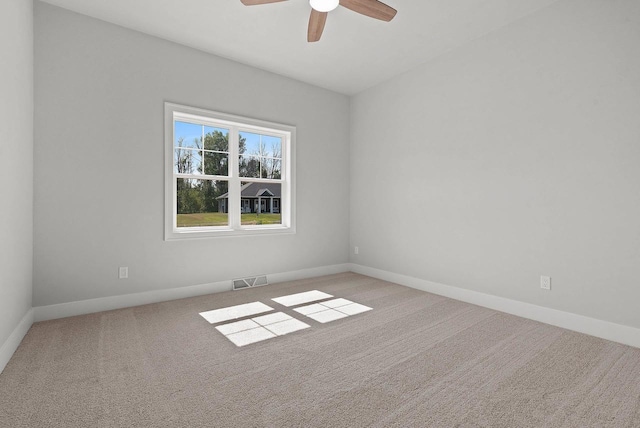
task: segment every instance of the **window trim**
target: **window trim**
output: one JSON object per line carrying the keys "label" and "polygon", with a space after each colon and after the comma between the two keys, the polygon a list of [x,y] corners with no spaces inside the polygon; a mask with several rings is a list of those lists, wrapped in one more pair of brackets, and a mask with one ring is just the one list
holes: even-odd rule
{"label": "window trim", "polygon": [[[272,122],[182,105],[169,102],[164,103],[165,139],[165,162],[164,166],[165,190],[164,241],[171,240],[233,236],[270,235],[277,234],[296,234],[295,149],[296,127]],[[228,203],[229,226],[219,226],[184,228],[176,228],[176,178],[174,172],[174,122],[177,116],[179,121],[186,121],[200,125],[221,126],[228,128],[230,133],[228,177],[201,175],[192,177],[198,179],[217,179],[228,180],[229,203],[233,194],[237,194],[240,204]],[[241,131],[258,133],[282,138],[282,178],[278,180],[247,177],[240,177],[238,162],[239,157],[238,148],[231,144]],[[241,213],[240,187],[242,181],[280,183],[282,191],[280,206],[282,225],[238,225]]]}

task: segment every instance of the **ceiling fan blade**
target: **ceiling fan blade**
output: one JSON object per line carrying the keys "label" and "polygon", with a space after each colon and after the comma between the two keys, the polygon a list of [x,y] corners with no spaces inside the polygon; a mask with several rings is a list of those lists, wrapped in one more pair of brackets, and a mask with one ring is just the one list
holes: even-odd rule
{"label": "ceiling fan blade", "polygon": [[273,3],[278,2],[285,1],[287,0],[241,0],[242,4],[246,5],[247,6],[257,5]]}
{"label": "ceiling fan blade", "polygon": [[377,0],[340,0],[340,5],[358,13],[374,18],[385,21],[391,21],[395,16],[397,12],[395,9]]}
{"label": "ceiling fan blade", "polygon": [[312,8],[309,21],[308,34],[308,42],[314,42],[319,41],[323,32],[328,14],[327,12],[319,12]]}

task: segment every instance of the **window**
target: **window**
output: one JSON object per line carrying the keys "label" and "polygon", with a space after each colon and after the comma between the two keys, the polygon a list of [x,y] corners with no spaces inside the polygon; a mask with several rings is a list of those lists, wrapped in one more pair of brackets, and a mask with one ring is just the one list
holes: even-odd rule
{"label": "window", "polygon": [[286,233],[295,233],[294,177],[294,151],[295,127],[272,123],[168,103],[165,103],[165,240],[172,239],[255,234]]}

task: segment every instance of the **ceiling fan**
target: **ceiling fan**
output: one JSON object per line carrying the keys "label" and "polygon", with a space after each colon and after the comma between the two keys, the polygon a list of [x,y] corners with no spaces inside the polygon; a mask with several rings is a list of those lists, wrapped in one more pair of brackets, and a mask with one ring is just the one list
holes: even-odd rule
{"label": "ceiling fan", "polygon": [[[328,13],[336,8],[340,5],[358,13],[374,18],[385,21],[391,21],[395,16],[397,12],[395,9],[377,0],[309,0],[312,9],[308,29],[308,42],[315,42],[320,40],[326,21]],[[280,2],[285,0],[241,0],[242,3],[247,6],[257,5]]]}

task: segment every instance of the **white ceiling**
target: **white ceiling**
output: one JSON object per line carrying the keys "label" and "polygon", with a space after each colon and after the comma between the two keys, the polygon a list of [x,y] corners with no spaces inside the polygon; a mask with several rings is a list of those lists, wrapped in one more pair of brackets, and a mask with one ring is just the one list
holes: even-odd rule
{"label": "white ceiling", "polygon": [[398,10],[396,18],[388,23],[362,16],[342,7],[330,12],[322,39],[316,43],[307,43],[306,34],[310,8],[308,0],[292,0],[265,5],[247,7],[235,0],[44,0],[48,3],[266,70],[349,95],[357,93],[411,69],[467,42],[482,36],[553,3],[558,0],[387,0],[387,4]]}

